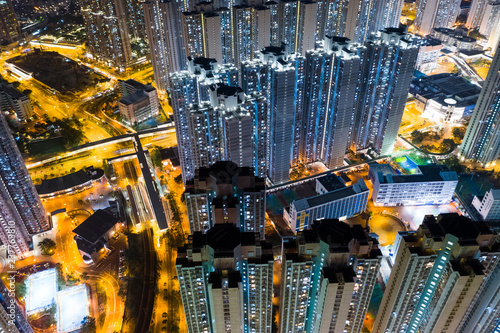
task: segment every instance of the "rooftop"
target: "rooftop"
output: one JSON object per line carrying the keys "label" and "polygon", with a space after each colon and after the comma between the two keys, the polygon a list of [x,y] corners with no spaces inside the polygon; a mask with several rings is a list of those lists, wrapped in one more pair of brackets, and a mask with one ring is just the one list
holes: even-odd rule
{"label": "rooftop", "polygon": [[471,105],[475,104],[480,92],[480,88],[461,77],[450,73],[441,73],[412,80],[410,87],[410,92],[414,95],[419,95],[426,99],[435,99],[439,101],[443,101],[448,98],[453,98],[460,104]]}
{"label": "rooftop", "polygon": [[292,203],[297,211],[305,210],[305,209],[321,205],[351,196],[355,195],[362,192],[368,192],[369,190],[366,186],[362,178],[360,181],[352,186],[342,188],[323,194],[315,196],[308,198],[300,199],[292,202]]}
{"label": "rooftop", "polygon": [[37,187],[37,191],[39,195],[45,195],[62,191],[71,189],[71,188],[82,185],[92,180],[96,180],[100,178],[104,175],[104,171],[101,169],[95,169],[91,167],[89,168],[80,170],[76,172],[63,176],[55,178],[43,180],[41,184]]}
{"label": "rooftop", "polygon": [[389,174],[385,175],[379,172],[375,174],[380,184],[397,183],[409,183],[426,182],[449,181],[458,181],[458,177],[455,171],[450,171],[447,166],[443,165],[432,164],[424,166],[418,166],[417,169],[421,172],[420,174],[404,175],[393,175]]}
{"label": "rooftop", "polygon": [[111,214],[104,210],[99,209],[93,214],[73,230],[73,232],[82,238],[89,242],[93,244],[95,243],[112,228],[113,228],[115,224],[119,222],[119,219],[115,217]]}
{"label": "rooftop", "polygon": [[136,104],[143,101],[148,100],[149,100],[149,96],[142,91],[142,90],[141,91],[137,91],[137,92],[126,96],[119,100],[119,103],[121,103],[125,105],[131,105]]}
{"label": "rooftop", "polygon": [[213,65],[218,62],[215,60],[217,59],[210,58],[200,57],[193,59],[193,63],[196,65],[198,65],[202,68],[206,70],[211,70]]}
{"label": "rooftop", "polygon": [[339,189],[345,187],[345,181],[344,181],[338,176],[334,174],[330,174],[323,177],[317,179],[317,180],[328,192]]}

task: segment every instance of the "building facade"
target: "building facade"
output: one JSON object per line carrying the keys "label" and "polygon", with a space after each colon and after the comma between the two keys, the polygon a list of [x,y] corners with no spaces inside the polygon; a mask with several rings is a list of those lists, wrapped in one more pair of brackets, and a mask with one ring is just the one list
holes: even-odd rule
{"label": "building facade", "polygon": [[6,44],[10,44],[19,40],[22,36],[20,26],[15,13],[13,5],[11,0],[5,0],[0,3],[0,43],[4,45]]}
{"label": "building facade", "polygon": [[451,202],[456,187],[458,183],[458,177],[455,171],[450,171],[446,166],[440,165],[434,165],[418,166],[416,174],[410,175],[398,175],[394,173],[390,167],[381,170],[374,165],[370,167],[370,174],[373,175],[373,187],[372,200],[376,206],[427,205],[434,205],[447,204]]}
{"label": "building facade", "polygon": [[[16,290],[14,285],[14,289],[9,285],[14,284],[15,280],[8,279],[0,282],[0,331],[7,333],[32,333],[34,332],[27,320],[23,311],[17,304],[12,289]],[[8,284],[8,288],[4,283]]]}
{"label": "building facade", "polygon": [[177,141],[179,148],[179,157],[182,171],[182,175],[184,183],[188,180],[193,178],[196,166],[193,156],[193,150],[192,139],[190,132],[195,126],[194,120],[195,114],[191,115],[191,110],[198,109],[203,106],[207,110],[212,108],[210,101],[210,86],[221,83],[231,86],[238,87],[238,70],[233,65],[220,65],[215,59],[203,58],[188,58],[188,69],[184,71],[173,73],[170,78],[172,107],[176,130]]}
{"label": "building facade", "polygon": [[124,81],[120,81],[122,95],[122,99],[117,102],[120,113],[128,124],[136,124],[155,117],[159,114],[159,103],[157,91],[151,84],[145,85],[131,79]]}
{"label": "building facade", "polygon": [[366,233],[360,225],[351,226],[337,220],[329,220],[315,221],[312,229],[299,232],[296,237],[285,237],[283,241],[279,331],[288,333],[299,332],[361,332],[364,320],[376,280],[382,257],[377,240]]}
{"label": "building facade", "polygon": [[[358,214],[363,212],[366,208],[370,191],[362,179],[357,183],[348,187],[344,186],[340,186],[325,193],[318,192],[318,195],[308,198],[296,200],[291,203],[289,208],[285,208],[283,212],[284,218],[294,232],[308,228],[314,220],[327,219],[341,219],[350,218]],[[319,182],[322,180],[318,179],[315,181]]]}
{"label": "building facade", "polygon": [[181,24],[181,14],[183,10],[183,3],[175,0],[171,1],[149,0],[143,2],[143,9],[148,42],[149,44],[155,84],[159,91],[164,92],[169,88],[169,75],[172,73],[185,70],[187,66],[182,27]]}
{"label": "building facade", "polygon": [[197,232],[190,236],[185,247],[179,248],[177,258],[176,267],[181,296],[189,333],[212,332],[249,332],[256,333],[261,332],[270,333],[272,328],[272,320],[273,276],[274,260],[271,246],[259,241],[258,235],[248,232],[243,234],[234,224],[226,223],[216,225],[205,234]]}
{"label": "building facade", "polygon": [[191,234],[198,231],[205,233],[217,223],[234,223],[241,231],[258,233],[264,240],[265,214],[265,180],[255,176],[253,168],[247,167],[239,167],[236,163],[229,161],[220,161],[210,166],[197,169],[194,178],[186,183],[186,190],[184,194]]}
{"label": "building facade", "polygon": [[418,2],[414,24],[418,33],[422,35],[427,35],[431,34],[434,28],[451,28],[458,16],[460,11],[460,1],[456,0],[424,0]]}
{"label": "building facade", "polygon": [[[396,241],[398,245],[394,263],[373,328],[374,333],[403,331],[408,332],[459,332],[460,324],[485,279],[495,265],[494,255],[486,256],[497,248],[497,235],[482,222],[473,222],[465,217],[450,213],[440,215],[437,219],[431,215],[426,216],[422,224],[416,232],[399,233]],[[486,259],[479,259],[484,253]]]}
{"label": "building facade", "polygon": [[500,220],[500,189],[491,189],[482,197],[475,196],[473,199],[472,204],[476,209],[481,216],[483,220],[488,221],[495,221]]}
{"label": "building facade", "polygon": [[85,24],[86,40],[86,48],[88,52],[95,60],[100,61],[111,67],[118,67],[123,71],[132,59],[132,53],[128,27],[127,24],[127,16],[125,4],[123,0],[114,0],[110,2],[100,0],[96,1],[92,0],[80,0],[81,12],[83,16]]}
{"label": "building facade", "polygon": [[24,122],[30,119],[33,115],[33,107],[29,98],[24,94],[15,88],[10,84],[6,82],[4,83],[0,82],[0,106],[1,110],[14,112],[19,120],[19,121]]}
{"label": "building facade", "polygon": [[305,63],[304,108],[302,132],[300,136],[301,144],[300,160],[304,163],[323,161],[328,168],[342,167],[345,154],[349,147],[351,130],[358,101],[362,76],[362,68],[364,53],[364,48],[355,44],[351,44],[347,38],[339,37],[325,37],[322,47],[307,52]]}
{"label": "building facade", "polygon": [[51,228],[49,221],[25,165],[22,157],[12,136],[6,120],[3,115],[0,115],[0,208],[0,239],[7,248],[8,253],[19,258],[24,258],[26,254],[30,251],[31,239],[31,235],[46,231]]}
{"label": "building facade", "polygon": [[475,160],[484,165],[494,164],[497,159],[500,155],[500,63],[500,53],[496,52],[474,110],[472,114],[471,119],[460,148],[459,154],[462,158]]}
{"label": "building facade", "polygon": [[391,154],[395,142],[406,103],[409,88],[415,66],[419,48],[418,43],[413,37],[404,33],[402,29],[388,28],[379,32],[378,37],[369,42],[365,43],[366,51],[366,56],[364,68],[365,72],[363,80],[355,123],[353,130],[357,148],[371,148],[381,155]]}

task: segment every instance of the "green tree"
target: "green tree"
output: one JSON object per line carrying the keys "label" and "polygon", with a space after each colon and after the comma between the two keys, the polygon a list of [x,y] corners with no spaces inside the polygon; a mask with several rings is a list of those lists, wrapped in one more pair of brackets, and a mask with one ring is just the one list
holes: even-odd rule
{"label": "green tree", "polygon": [[411,133],[412,143],[417,144],[421,143],[424,139],[424,137],[423,133],[422,133],[417,130],[415,130]]}
{"label": "green tree", "polygon": [[90,316],[87,316],[83,319],[82,324],[81,333],[95,333],[96,331],[96,324],[95,319]]}
{"label": "green tree", "polygon": [[154,144],[150,150],[150,152],[151,158],[154,166],[159,167],[157,168],[162,169],[163,165],[162,163],[161,152],[160,153],[161,147],[155,145]]}
{"label": "green tree", "polygon": [[174,178],[175,183],[180,184],[182,183],[182,174],[180,174]]}
{"label": "green tree", "polygon": [[47,255],[51,256],[55,254],[55,252],[54,252],[57,247],[56,243],[51,239],[49,238],[44,238],[38,245],[41,250],[42,254],[43,255]]}
{"label": "green tree", "polygon": [[23,282],[18,282],[20,283],[16,283],[16,293],[18,298],[24,298],[26,294],[27,290],[26,284]]}
{"label": "green tree", "polygon": [[465,135],[466,129],[465,127],[454,127],[452,130],[452,134],[456,141],[461,141]]}
{"label": "green tree", "polygon": [[445,160],[444,159],[444,164],[451,170],[456,172],[459,174],[463,173],[465,170],[465,166],[461,164],[459,159],[455,156],[453,156],[449,158]]}

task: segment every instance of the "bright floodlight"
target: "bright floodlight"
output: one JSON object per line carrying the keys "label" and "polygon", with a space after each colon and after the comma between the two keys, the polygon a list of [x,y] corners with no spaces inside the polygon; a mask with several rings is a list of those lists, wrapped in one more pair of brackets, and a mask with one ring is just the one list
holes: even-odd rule
{"label": "bright floodlight", "polygon": [[56,282],[57,276],[56,269],[54,268],[30,275],[27,280],[27,287],[26,312],[29,314],[38,312],[50,306],[54,303],[56,295]]}
{"label": "bright floodlight", "polygon": [[58,311],[57,322],[58,332],[72,332],[80,328],[85,317],[89,315],[88,296],[86,284],[82,284],[65,290],[58,293]]}

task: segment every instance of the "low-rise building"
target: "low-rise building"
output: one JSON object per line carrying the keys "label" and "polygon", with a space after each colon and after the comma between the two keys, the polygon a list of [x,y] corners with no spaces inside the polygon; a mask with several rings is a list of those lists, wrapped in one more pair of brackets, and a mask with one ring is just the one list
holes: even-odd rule
{"label": "low-rise building", "polygon": [[430,72],[436,69],[438,60],[440,56],[443,45],[440,40],[435,39],[430,37],[425,37],[427,38],[422,39],[422,43],[419,49],[418,57],[417,58],[416,69],[422,72]]}
{"label": "low-rise building", "polygon": [[25,122],[33,116],[33,108],[30,99],[23,93],[13,87],[13,85],[6,82],[0,82],[0,106],[3,111],[11,111],[15,113],[20,122]]}
{"label": "low-rise building", "polygon": [[435,74],[437,75],[423,76],[412,80],[409,91],[424,108],[423,116],[437,122],[454,123],[458,122],[465,115],[469,114],[474,108],[481,91],[479,87],[456,75],[449,73]]}
{"label": "low-rise building", "polygon": [[477,43],[477,39],[467,36],[467,30],[461,29],[438,28],[434,28],[433,31],[432,36],[442,42],[445,48],[453,52],[461,50],[467,50],[480,49],[481,47]]}
{"label": "low-rise building", "polygon": [[131,79],[126,81],[120,81],[120,83],[122,94],[122,99],[118,101],[118,107],[121,115],[123,116],[124,120],[130,124],[137,124],[152,118],[159,114],[159,106],[157,90],[149,84],[145,85]]}
{"label": "low-rise building", "polygon": [[375,206],[434,205],[447,204],[451,202],[453,194],[458,182],[458,177],[455,171],[450,171],[447,166],[432,164],[424,166],[417,166],[416,174],[408,175],[398,175],[391,169],[386,168],[382,170],[377,170],[377,166],[370,165],[370,169],[373,168],[378,171],[372,171],[373,183],[373,188],[372,199]]}
{"label": "low-rise building", "polygon": [[369,195],[369,190],[363,179],[360,180],[351,186],[345,186],[340,178],[336,178],[331,175],[316,180],[316,190],[318,195],[308,198],[303,198],[292,202],[289,207],[284,209],[283,214],[284,219],[290,225],[291,229],[295,232],[306,229],[314,220],[327,219],[344,219],[352,217],[364,211],[366,207]]}
{"label": "low-rise building", "polygon": [[500,189],[492,189],[486,192],[484,196],[474,196],[472,204],[477,211],[481,216],[483,220],[488,221],[496,221],[500,220]]}
{"label": "low-rise building", "polygon": [[37,188],[38,193],[41,198],[52,197],[59,195],[71,193],[84,190],[92,187],[94,183],[103,179],[104,175],[104,171],[98,168],[88,167],[88,168],[79,170],[79,171],[55,178],[43,180],[41,184]]}
{"label": "low-rise building", "polygon": [[111,213],[112,209],[99,209],[73,230],[74,236],[78,249],[85,263],[89,264],[95,262],[110,251],[109,241],[116,231],[125,226],[124,225],[119,218]]}

